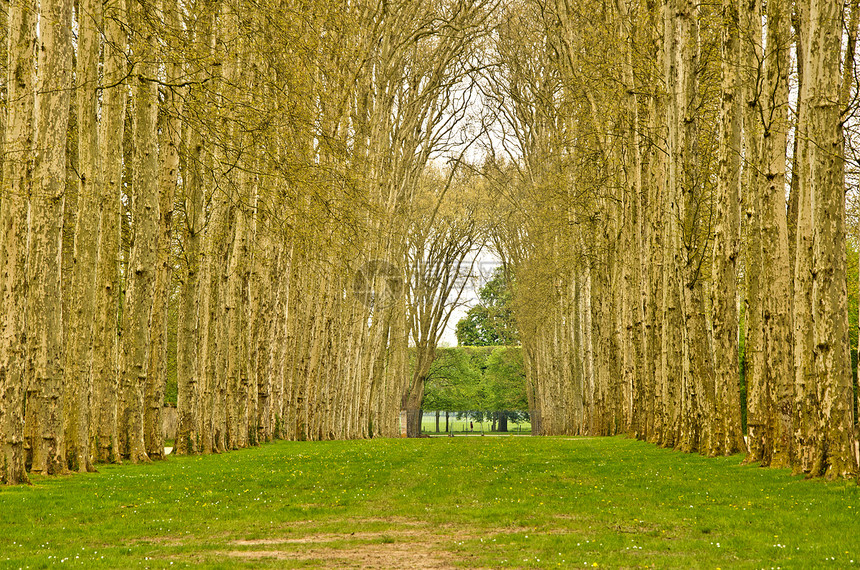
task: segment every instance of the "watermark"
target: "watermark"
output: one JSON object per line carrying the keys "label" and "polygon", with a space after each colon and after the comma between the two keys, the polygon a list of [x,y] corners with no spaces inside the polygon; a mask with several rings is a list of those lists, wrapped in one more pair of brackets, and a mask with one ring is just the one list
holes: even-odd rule
{"label": "watermark", "polygon": [[383,260],[371,260],[364,263],[356,272],[353,277],[353,295],[365,306],[372,309],[380,309],[393,305],[403,292],[404,285],[402,271],[394,265]]}
{"label": "watermark", "polygon": [[453,278],[449,295],[460,297],[461,301],[474,300],[483,286],[493,278],[502,263],[496,259],[480,259],[464,265],[456,275],[444,275],[432,280],[426,275],[415,273],[410,274],[393,264],[383,260],[371,260],[364,263],[353,275],[353,293],[356,299],[370,309],[380,309],[392,306],[405,291],[413,298],[424,295],[433,295],[442,290],[443,282]]}

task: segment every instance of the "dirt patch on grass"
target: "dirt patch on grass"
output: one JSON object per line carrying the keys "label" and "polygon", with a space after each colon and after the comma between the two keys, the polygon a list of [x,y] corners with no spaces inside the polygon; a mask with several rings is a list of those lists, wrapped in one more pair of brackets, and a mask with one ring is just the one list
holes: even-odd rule
{"label": "dirt patch on grass", "polygon": [[411,526],[425,526],[429,523],[422,521],[417,521],[406,517],[394,516],[389,517],[382,517],[376,518],[374,517],[358,519],[349,519],[354,522],[361,523],[384,523]]}
{"label": "dirt patch on grass", "polygon": [[320,568],[344,568],[413,569],[418,568],[451,570],[455,568],[450,553],[438,548],[434,544],[410,542],[411,543],[375,543],[356,545],[341,549],[327,548],[314,548],[297,551],[269,550],[238,550],[219,553],[227,556],[249,560],[264,559],[318,561]]}
{"label": "dirt patch on grass", "polygon": [[282,544],[309,544],[356,540],[362,541],[377,540],[402,540],[407,537],[416,537],[419,541],[427,537],[427,533],[415,530],[392,530],[381,532],[355,532],[346,534],[338,533],[319,533],[296,538],[272,538],[248,540],[240,540],[232,541],[231,544],[241,546],[273,545]]}
{"label": "dirt patch on grass", "polygon": [[[350,533],[311,533],[301,536],[268,537],[257,539],[234,540],[227,542],[229,550],[217,552],[215,555],[247,560],[262,559],[291,560],[309,562],[320,568],[439,569],[454,569],[458,560],[455,553],[450,550],[454,541],[452,535],[423,521],[417,521],[396,517],[355,520],[357,526],[370,523],[388,523],[399,528],[371,531],[357,531]],[[466,537],[458,536],[459,541]]]}
{"label": "dirt patch on grass", "polygon": [[478,530],[449,524],[435,525],[425,521],[397,517],[348,519],[349,527],[358,529],[381,525],[393,527],[376,530],[357,530],[353,532],[313,532],[314,521],[299,521],[280,531],[273,529],[269,535],[258,538],[226,539],[216,551],[208,551],[199,561],[229,558],[253,564],[255,560],[275,560],[292,561],[326,569],[363,568],[370,569],[411,569],[418,568],[450,570],[460,567],[478,568],[469,562],[474,556],[468,547],[463,552],[458,545],[465,541],[482,539],[482,543],[496,538],[520,534],[532,535],[569,534],[570,530],[562,528],[537,528],[519,525],[503,526]]}
{"label": "dirt patch on grass", "polygon": [[[231,541],[229,545],[243,547],[272,547],[276,548],[231,550],[217,554],[249,560],[258,559],[296,560],[318,562],[320,568],[371,568],[410,569],[417,568],[440,569],[453,569],[454,555],[446,549],[448,537],[416,528],[379,532],[356,532],[348,534],[330,533],[311,534],[295,538],[273,538]],[[335,547],[322,545],[336,542],[344,542],[342,546]],[[288,548],[279,549],[280,545]]]}

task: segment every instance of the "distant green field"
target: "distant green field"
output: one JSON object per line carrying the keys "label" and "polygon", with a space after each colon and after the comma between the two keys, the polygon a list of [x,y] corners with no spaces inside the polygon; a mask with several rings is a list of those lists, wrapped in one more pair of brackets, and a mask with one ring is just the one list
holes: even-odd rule
{"label": "distant green field", "polygon": [[[473,425],[470,429],[470,420],[464,419],[457,420],[452,415],[449,420],[449,427],[456,433],[481,433],[483,427],[484,433],[489,433],[492,426],[492,422],[486,421],[481,426],[481,423],[472,421]],[[530,434],[531,428],[530,422],[522,422],[518,424],[508,421],[508,433],[513,434]],[[422,431],[432,435],[436,433],[436,422],[435,417],[424,416],[422,424]],[[439,421],[439,431],[445,433],[445,416],[441,415]]]}
{"label": "distant green field", "polygon": [[425,439],[386,439],[332,442],[281,442],[215,456],[176,458],[148,465],[100,466],[101,473],[33,480],[36,485],[0,489],[0,568],[80,567],[85,568],[345,568],[561,568],[848,568],[860,564],[860,490],[856,483],[826,483],[793,477],[786,471],[741,465],[741,456],[713,459],[670,451],[624,438],[445,437]]}

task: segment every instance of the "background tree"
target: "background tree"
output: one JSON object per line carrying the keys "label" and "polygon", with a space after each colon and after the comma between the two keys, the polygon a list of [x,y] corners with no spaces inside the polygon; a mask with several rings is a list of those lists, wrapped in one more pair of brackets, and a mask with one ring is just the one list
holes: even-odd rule
{"label": "background tree", "polygon": [[489,280],[478,290],[478,304],[468,310],[465,317],[457,322],[455,332],[459,346],[518,345],[518,336],[510,302],[512,297],[502,268],[497,268]]}
{"label": "background tree", "polygon": [[448,431],[449,413],[469,411],[471,417],[483,422],[485,417],[492,422],[493,431],[507,431],[507,420],[518,421],[528,417],[525,411],[528,406],[526,387],[521,348],[516,347],[457,347],[453,348],[440,348],[427,376],[424,409],[444,411],[446,419],[444,431]]}
{"label": "background tree", "polygon": [[430,173],[425,181],[425,193],[416,200],[416,214],[409,236],[409,254],[407,268],[406,295],[410,337],[416,348],[416,362],[404,395],[403,406],[407,414],[407,437],[418,437],[421,430],[421,412],[425,381],[435,355],[436,348],[453,311],[460,303],[461,296],[473,274],[476,260],[483,246],[483,228],[480,219],[484,214],[468,179],[458,178],[456,170],[452,170],[446,178]]}

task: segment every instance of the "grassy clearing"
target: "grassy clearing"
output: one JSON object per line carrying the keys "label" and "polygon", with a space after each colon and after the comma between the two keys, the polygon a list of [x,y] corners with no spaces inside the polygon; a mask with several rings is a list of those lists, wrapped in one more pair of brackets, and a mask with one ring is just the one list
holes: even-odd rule
{"label": "grassy clearing", "polygon": [[0,490],[0,567],[39,568],[53,566],[161,568],[200,565],[212,568],[259,567],[514,568],[547,567],[843,568],[860,564],[860,489],[855,484],[807,482],[781,471],[739,465],[740,457],[710,459],[677,453],[623,438],[452,438],[334,442],[281,442],[219,456],[176,458],[150,465],[102,466],[101,473],[37,480],[34,486]]}
{"label": "grassy clearing", "polygon": [[[472,421],[473,426],[470,430],[470,420],[466,419],[456,419],[452,416],[449,420],[449,427],[456,433],[481,433],[481,423]],[[507,434],[514,435],[530,434],[531,428],[530,422],[522,422],[518,424],[509,421]],[[435,417],[431,417],[425,416],[422,420],[422,431],[430,435],[436,435],[436,424]],[[499,432],[490,432],[492,424],[489,420],[483,423],[484,433],[501,433]],[[439,428],[441,433],[445,433],[445,419],[443,414],[439,422]]]}

